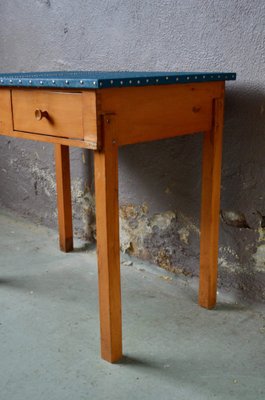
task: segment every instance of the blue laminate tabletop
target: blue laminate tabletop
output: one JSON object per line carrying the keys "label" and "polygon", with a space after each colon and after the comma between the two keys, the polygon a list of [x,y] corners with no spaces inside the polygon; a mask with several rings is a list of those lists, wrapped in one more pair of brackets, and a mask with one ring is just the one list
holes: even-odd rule
{"label": "blue laminate tabletop", "polygon": [[102,88],[121,87],[159,85],[182,83],[191,83],[219,81],[236,80],[236,73],[232,72],[135,72],[123,71],[119,72],[103,71],[52,71],[50,72],[32,72],[10,73],[0,73],[0,86],[17,87],[33,87],[78,88],[89,89],[94,88],[98,89]]}

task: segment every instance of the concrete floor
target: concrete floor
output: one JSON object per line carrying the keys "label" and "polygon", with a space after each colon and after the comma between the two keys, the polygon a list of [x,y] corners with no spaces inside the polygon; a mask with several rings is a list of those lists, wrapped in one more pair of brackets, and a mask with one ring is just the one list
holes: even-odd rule
{"label": "concrete floor", "polygon": [[196,304],[197,292],[197,280],[175,277],[156,267],[134,260],[132,265],[122,264],[123,315],[124,327],[124,360],[119,364],[111,365],[99,359],[99,334],[96,255],[95,250],[82,250],[82,243],[77,243],[77,250],[70,254],[61,253],[57,247],[57,233],[44,227],[35,225],[2,211],[0,215],[0,298],[1,307],[0,328],[0,400],[26,400],[136,399],[169,400],[245,399],[254,400],[265,399],[265,313],[260,307],[238,304],[229,294],[220,294],[216,310],[208,311],[201,308]]}

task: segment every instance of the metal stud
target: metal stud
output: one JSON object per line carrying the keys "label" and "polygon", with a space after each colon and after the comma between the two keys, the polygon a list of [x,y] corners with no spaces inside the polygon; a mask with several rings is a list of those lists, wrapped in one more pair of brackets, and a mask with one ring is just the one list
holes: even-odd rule
{"label": "metal stud", "polygon": [[101,87],[103,84],[102,82],[99,83]]}
{"label": "metal stud", "polygon": [[2,78],[0,82],[3,83],[3,79]]}
{"label": "metal stud", "polygon": [[176,81],[180,80],[178,79],[180,78],[176,77]]}
{"label": "metal stud", "polygon": [[113,80],[110,80],[111,86],[113,84]]}
{"label": "metal stud", "polygon": [[43,81],[40,81],[41,86],[43,83]]}
{"label": "metal stud", "polygon": [[149,79],[146,79],[146,83],[150,82],[149,81]]}
{"label": "metal stud", "polygon": [[120,84],[123,85],[123,81],[120,81]]}
{"label": "metal stud", "polygon": [[10,79],[9,83],[10,81],[10,85],[11,84],[14,82]]}
{"label": "metal stud", "polygon": [[20,85],[22,82],[22,80],[20,78],[19,81]]}
{"label": "metal stud", "polygon": [[132,80],[129,80],[129,84],[132,84]]}
{"label": "metal stud", "polygon": [[69,81],[67,80],[64,82],[67,84],[69,84]]}
{"label": "metal stud", "polygon": [[218,75],[219,80],[220,79],[220,75]]}
{"label": "metal stud", "polygon": [[197,76],[195,76],[195,80],[197,80]]}
{"label": "metal stud", "polygon": [[168,77],[164,78],[167,80],[168,80]]}
{"label": "metal stud", "polygon": [[32,80],[29,80],[29,84],[32,84]]}
{"label": "metal stud", "polygon": [[139,79],[137,82],[137,84],[140,84],[141,83]]}
{"label": "metal stud", "polygon": [[84,83],[83,80],[80,80],[80,84],[82,85]]}
{"label": "metal stud", "polygon": [[188,80],[191,78],[188,76],[187,79]]}
{"label": "metal stud", "polygon": [[96,81],[93,81],[93,85],[96,85]]}
{"label": "metal stud", "polygon": [[55,80],[52,80],[52,83],[55,84]]}
{"label": "metal stud", "polygon": [[205,75],[203,75],[203,79],[205,79]]}

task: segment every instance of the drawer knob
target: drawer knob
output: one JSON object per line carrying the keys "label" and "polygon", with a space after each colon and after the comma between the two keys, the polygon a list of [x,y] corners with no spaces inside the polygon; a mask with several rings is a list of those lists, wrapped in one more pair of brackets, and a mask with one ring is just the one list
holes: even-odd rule
{"label": "drawer knob", "polygon": [[48,118],[48,113],[47,111],[43,111],[40,109],[36,109],[35,112],[35,116],[36,120],[40,121],[43,118]]}

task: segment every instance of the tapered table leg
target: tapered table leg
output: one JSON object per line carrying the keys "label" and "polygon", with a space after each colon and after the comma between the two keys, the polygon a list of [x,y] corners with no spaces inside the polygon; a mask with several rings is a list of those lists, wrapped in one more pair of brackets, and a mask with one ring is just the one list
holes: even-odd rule
{"label": "tapered table leg", "polygon": [[55,144],[55,155],[56,171],[57,193],[58,219],[59,233],[59,237],[60,249],[65,252],[69,252],[73,250],[73,239],[72,216],[71,191],[70,169],[69,152],[69,147],[64,145],[59,144]]}
{"label": "tapered table leg", "polygon": [[203,152],[202,179],[202,193],[201,216],[200,262],[200,274],[199,303],[201,306],[209,309],[214,307],[216,303],[217,277],[218,263],[218,246],[219,226],[220,194],[221,169],[222,147],[223,115],[223,99],[215,99],[213,106],[213,127],[211,131],[204,133]]}
{"label": "tapered table leg", "polygon": [[110,362],[118,361],[122,356],[122,332],[121,309],[120,268],[119,229],[118,185],[118,147],[115,140],[114,123],[113,117],[104,117],[104,147],[102,151],[95,151],[94,155],[95,169],[96,218],[97,228],[97,248],[98,258],[99,292],[100,323],[101,343],[101,354],[102,358]]}

